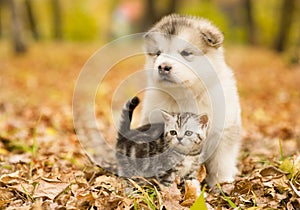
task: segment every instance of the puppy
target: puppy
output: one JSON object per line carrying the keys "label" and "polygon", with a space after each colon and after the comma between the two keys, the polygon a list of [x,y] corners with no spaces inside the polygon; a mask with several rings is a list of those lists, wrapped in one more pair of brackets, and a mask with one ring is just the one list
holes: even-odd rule
{"label": "puppy", "polygon": [[[233,73],[224,60],[223,49],[222,45],[224,37],[217,27],[207,20],[195,17],[178,15],[173,14],[163,18],[148,31],[144,36],[145,40],[144,48],[146,56],[146,62],[145,67],[148,81],[143,103],[141,124],[163,122],[159,110],[162,109],[171,112],[192,112],[197,114],[205,112],[216,122],[219,120],[218,125],[211,127],[208,142],[203,150],[202,160],[198,164],[205,164],[207,169],[207,176],[206,181],[211,187],[218,182],[232,182],[237,172],[236,162],[240,146],[241,119],[239,99],[237,91],[235,79]],[[213,107],[219,107],[224,111],[219,112]],[[214,97],[219,94],[220,97]]]}

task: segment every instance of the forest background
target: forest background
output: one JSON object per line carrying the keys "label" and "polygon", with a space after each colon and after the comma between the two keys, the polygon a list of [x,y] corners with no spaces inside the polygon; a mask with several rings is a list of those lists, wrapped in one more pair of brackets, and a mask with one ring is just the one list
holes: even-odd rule
{"label": "forest background", "polygon": [[[173,0],[90,0],[86,1],[74,0],[0,0],[0,181],[0,209],[58,209],[62,208],[85,209],[91,208],[108,209],[160,209],[164,207],[168,209],[185,209],[190,207],[197,199],[192,192],[184,192],[175,186],[167,190],[160,189],[154,185],[140,186],[136,183],[121,179],[95,166],[87,159],[74,130],[72,108],[72,102],[76,81],[85,63],[95,52],[109,42],[126,35],[145,31],[164,15],[172,13],[188,14],[208,18],[221,29],[225,37],[225,50],[226,60],[235,73],[242,107],[243,130],[243,142],[239,158],[239,173],[233,184],[221,184],[218,189],[206,189],[206,198],[201,200],[209,208],[238,209],[300,209],[300,83],[300,0],[294,0],[189,0],[185,1]],[[135,60],[123,61],[114,66],[102,86],[96,98],[97,108],[96,112],[99,128],[109,139],[114,139],[116,131],[111,119],[111,94],[126,75],[142,68],[144,59],[139,57]],[[124,101],[117,108],[119,112]]]}

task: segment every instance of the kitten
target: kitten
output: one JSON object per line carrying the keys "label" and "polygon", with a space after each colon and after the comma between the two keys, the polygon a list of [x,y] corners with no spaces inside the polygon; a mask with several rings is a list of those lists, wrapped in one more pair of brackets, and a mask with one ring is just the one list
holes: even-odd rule
{"label": "kitten", "polygon": [[130,125],[133,112],[140,100],[135,97],[127,102],[122,112],[122,118],[118,135],[116,149],[117,151],[116,156],[118,164],[118,171],[120,176],[130,177],[134,176],[155,177],[161,183],[165,185],[173,183],[177,175],[181,180],[188,179],[196,179],[197,172],[200,166],[199,161],[201,151],[207,135],[208,125],[208,118],[206,114],[198,115],[189,112],[179,113],[169,113],[165,111],[161,111],[165,123],[148,124],[135,129],[130,129]]}

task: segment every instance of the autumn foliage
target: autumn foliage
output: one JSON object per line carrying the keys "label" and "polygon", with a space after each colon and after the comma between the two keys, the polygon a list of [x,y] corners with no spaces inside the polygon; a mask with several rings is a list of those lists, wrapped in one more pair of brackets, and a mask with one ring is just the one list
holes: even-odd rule
{"label": "autumn foliage", "polygon": [[[6,43],[0,49],[0,160],[0,209],[91,209],[95,206],[99,209],[159,209],[163,207],[170,209],[189,209],[197,198],[187,182],[185,192],[175,184],[168,189],[142,179],[141,182],[120,178],[92,164],[85,155],[74,131],[72,115],[72,96],[75,83],[82,67],[98,46],[94,45],[56,44],[34,44],[27,54],[17,57],[7,52]],[[300,144],[300,65],[287,66],[284,57],[264,49],[244,47],[229,47],[226,52],[228,63],[233,69],[237,79],[242,108],[243,126],[243,142],[238,163],[239,173],[233,183],[221,183],[213,189],[205,188],[205,201],[208,209],[262,209],[266,208],[277,209],[300,209],[300,158],[299,154]],[[105,111],[98,109],[97,116],[106,135],[113,140],[115,136],[114,129]],[[109,93],[99,95],[97,102],[109,103]],[[109,86],[117,85],[119,79],[113,77],[105,84],[109,91]],[[132,71],[122,64],[122,76]],[[205,168],[199,172],[199,179],[203,179],[205,175]]]}

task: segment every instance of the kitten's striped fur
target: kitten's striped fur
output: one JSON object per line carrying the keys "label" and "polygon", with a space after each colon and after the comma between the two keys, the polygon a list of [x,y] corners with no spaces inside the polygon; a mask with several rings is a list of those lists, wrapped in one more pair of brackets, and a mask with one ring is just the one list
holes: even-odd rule
{"label": "kitten's striped fur", "polygon": [[122,111],[122,118],[118,135],[116,150],[116,156],[118,164],[118,172],[120,176],[132,177],[134,176],[155,177],[160,182],[164,184],[172,183],[177,175],[182,179],[195,179],[197,171],[200,167],[199,162],[199,158],[203,142],[207,134],[208,120],[207,115],[198,115],[191,113],[170,113],[161,111],[166,123],[148,124],[136,129],[130,129],[130,125],[133,112],[140,100],[135,97],[126,103]]}

